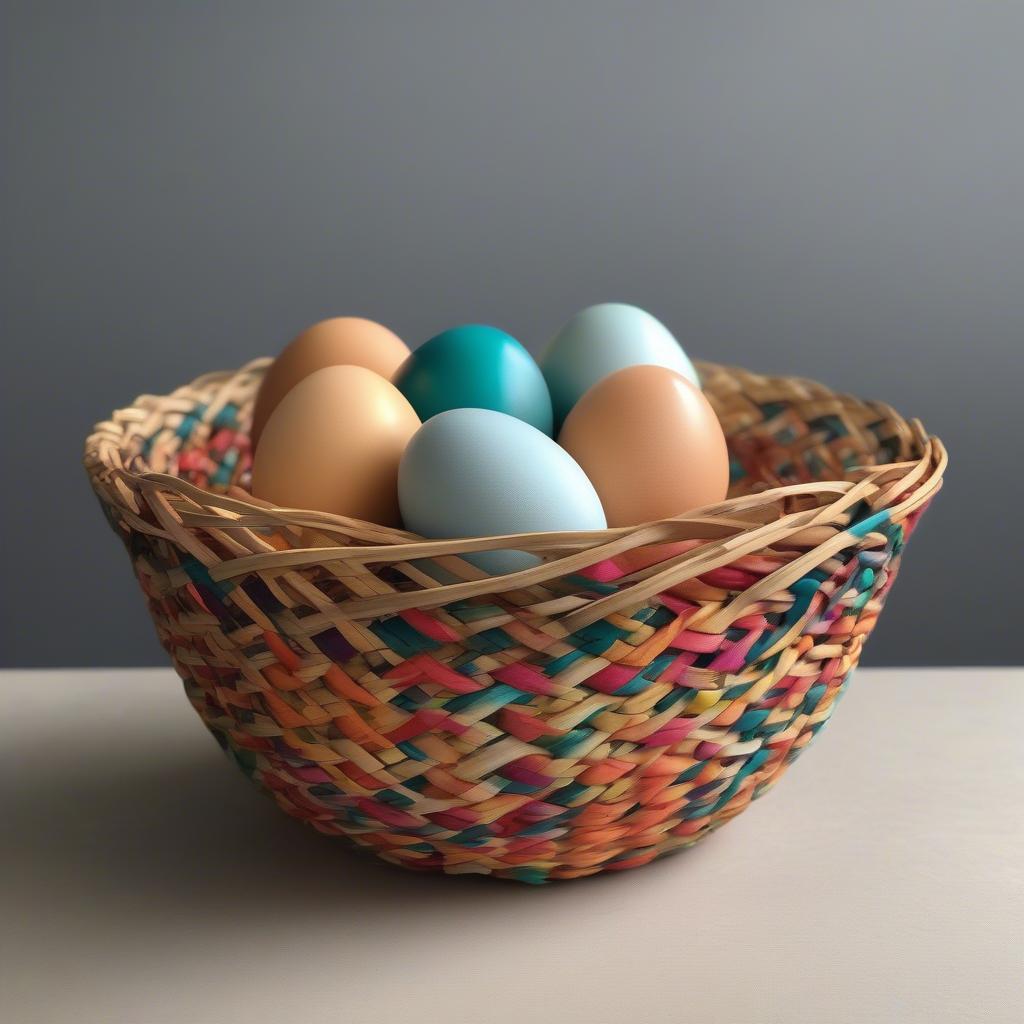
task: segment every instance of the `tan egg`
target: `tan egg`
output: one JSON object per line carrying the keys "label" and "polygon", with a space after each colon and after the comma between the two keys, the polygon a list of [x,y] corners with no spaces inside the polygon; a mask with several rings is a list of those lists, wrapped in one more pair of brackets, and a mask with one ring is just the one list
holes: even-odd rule
{"label": "tan egg", "polygon": [[575,405],[564,422],[558,441],[585,470],[601,499],[610,527],[631,525],[671,517],[725,498],[729,481],[729,460],[724,434],[712,407],[699,389],[674,370],[654,365],[634,365],[614,372],[590,388]]}
{"label": "tan egg", "polygon": [[283,397],[267,421],[253,459],[252,494],[277,505],[323,511],[388,526],[399,525],[397,482],[399,461],[411,437],[420,426],[420,420],[407,400],[390,382],[365,367],[347,365],[326,367],[309,374]]}
{"label": "tan egg", "polygon": [[411,352],[405,343],[387,328],[373,321],[356,317],[336,317],[319,322],[307,328],[286,347],[267,370],[256,399],[250,436],[254,449],[270,415],[287,392],[311,373],[330,365],[353,365],[366,367],[388,380]]}

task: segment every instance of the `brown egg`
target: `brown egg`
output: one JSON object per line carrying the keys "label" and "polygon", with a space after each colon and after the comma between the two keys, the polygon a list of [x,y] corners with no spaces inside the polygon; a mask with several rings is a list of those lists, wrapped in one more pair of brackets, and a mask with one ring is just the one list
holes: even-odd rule
{"label": "brown egg", "polygon": [[397,494],[397,477],[400,458],[421,422],[409,402],[390,382],[365,367],[347,365],[326,367],[309,374],[283,397],[267,421],[253,459],[252,494],[278,505],[328,512],[387,526],[400,524]]}
{"label": "brown egg", "polygon": [[724,434],[713,409],[700,390],[675,371],[656,365],[634,365],[614,372],[590,388],[574,406],[565,421],[558,440],[586,472],[601,499],[610,527],[631,525],[671,517],[725,498],[729,480],[729,462]]}
{"label": "brown egg", "polygon": [[286,347],[268,369],[256,398],[250,435],[253,447],[257,445],[267,420],[287,392],[314,371],[333,365],[354,365],[366,367],[388,380],[411,352],[405,343],[387,328],[373,321],[356,317],[337,317],[319,322],[307,328]]}

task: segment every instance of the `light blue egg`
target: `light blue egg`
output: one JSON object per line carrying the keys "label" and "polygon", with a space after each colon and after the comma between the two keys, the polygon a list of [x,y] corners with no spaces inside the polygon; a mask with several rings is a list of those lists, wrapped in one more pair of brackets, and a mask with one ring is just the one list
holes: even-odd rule
{"label": "light blue egg", "polygon": [[693,364],[669,330],[652,315],[635,306],[619,303],[604,303],[588,307],[575,314],[550,343],[539,362],[551,395],[556,432],[573,406],[588,389],[608,375],[627,366],[642,364],[660,365],[676,371],[699,387],[700,382]]}
{"label": "light blue egg", "polygon": [[[427,538],[440,539],[505,535],[531,532],[591,530],[606,529],[606,519],[599,498],[583,470],[568,453],[538,429],[514,417],[490,410],[463,407],[443,412],[426,421],[412,438],[401,460],[398,483],[399,503],[406,528]],[[542,560],[535,555],[515,549],[467,554],[466,558],[487,572],[497,575],[532,567]]]}

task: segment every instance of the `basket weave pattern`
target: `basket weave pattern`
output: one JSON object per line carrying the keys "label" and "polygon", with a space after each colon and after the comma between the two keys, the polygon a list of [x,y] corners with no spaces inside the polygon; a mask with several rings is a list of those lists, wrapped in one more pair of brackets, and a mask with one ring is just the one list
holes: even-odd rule
{"label": "basket weave pattern", "polygon": [[[484,873],[531,882],[630,868],[699,840],[772,786],[828,719],[895,580],[903,546],[941,480],[946,458],[941,442],[881,403],[860,401],[803,379],[767,377],[709,364],[700,367],[706,390],[729,439],[732,467],[730,498],[718,506],[641,527],[457,541],[422,541],[407,533],[322,513],[271,507],[248,494],[248,421],[266,359],[235,372],[210,374],[166,397],[144,396],[97,427],[86,443],[86,468],[110,523],[126,544],[159,635],[198,714],[232,759],[288,813],[410,869]],[[543,565],[493,579],[459,556],[468,551],[512,547],[539,553]]]}

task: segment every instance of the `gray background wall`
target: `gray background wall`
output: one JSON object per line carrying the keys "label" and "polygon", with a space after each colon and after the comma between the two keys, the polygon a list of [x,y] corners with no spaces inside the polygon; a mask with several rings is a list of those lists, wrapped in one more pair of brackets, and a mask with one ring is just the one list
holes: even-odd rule
{"label": "gray background wall", "polygon": [[458,321],[493,321],[536,348],[578,307],[608,298],[636,302],[665,320],[693,355],[815,377],[915,413],[947,441],[953,461],[946,488],[924,521],[866,659],[875,664],[1020,663],[1019,644],[1008,628],[1018,598],[1024,332],[1024,62],[1024,5],[956,2],[553,3],[33,3],[3,4],[3,474],[3,663],[11,666],[163,663],[125,557],[100,516],[78,461],[89,425],[139,393],[168,390],[200,373],[275,351],[306,323],[344,311],[383,320],[413,344]]}

